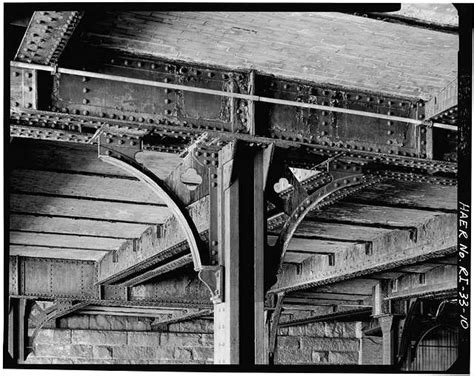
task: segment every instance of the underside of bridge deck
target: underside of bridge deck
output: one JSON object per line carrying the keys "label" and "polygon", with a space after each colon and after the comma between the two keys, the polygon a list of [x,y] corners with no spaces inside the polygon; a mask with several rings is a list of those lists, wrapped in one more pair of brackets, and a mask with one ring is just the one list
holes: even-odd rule
{"label": "underside of bridge deck", "polygon": [[[62,362],[45,351],[44,336],[70,332],[62,347],[86,352],[76,363],[121,363],[121,350],[133,345],[127,363],[149,345],[147,364],[174,363],[255,364],[318,363],[382,364],[405,370],[426,370],[426,360],[417,350],[428,332],[439,326],[445,331],[432,341],[459,336],[452,326],[457,292],[458,156],[458,105],[457,56],[457,16],[453,6],[428,7],[410,5],[383,18],[380,12],[319,13],[106,11],[61,11],[7,12],[8,27],[17,40],[11,43],[9,139],[5,146],[9,205],[5,236],[8,243],[8,351],[13,363]],[[125,343],[74,342],[80,330],[93,332],[91,317],[117,317],[129,320],[154,319],[134,346],[134,330]],[[205,329],[194,350],[177,348],[163,355],[175,327],[198,322]],[[457,358],[456,344],[450,342],[448,359],[435,370],[446,370]],[[86,316],[88,324],[84,328],[71,323]],[[446,52],[435,51],[441,44]]]}

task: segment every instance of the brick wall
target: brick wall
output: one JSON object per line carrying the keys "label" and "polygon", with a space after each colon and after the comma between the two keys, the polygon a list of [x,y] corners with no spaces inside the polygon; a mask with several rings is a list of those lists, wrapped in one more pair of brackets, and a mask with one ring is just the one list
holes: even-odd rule
{"label": "brick wall", "polygon": [[167,332],[157,332],[151,331],[151,319],[134,317],[123,317],[99,315],[78,315],[62,319],[58,323],[58,328],[51,328],[52,324],[40,331],[35,342],[36,348],[35,354],[30,354],[26,362],[28,364],[181,364],[213,364],[213,344],[212,321],[206,320],[197,320],[169,325]]}

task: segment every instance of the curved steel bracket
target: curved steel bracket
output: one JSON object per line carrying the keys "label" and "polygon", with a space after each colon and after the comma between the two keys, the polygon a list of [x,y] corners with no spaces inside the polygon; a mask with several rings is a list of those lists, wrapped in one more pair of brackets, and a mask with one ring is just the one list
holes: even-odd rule
{"label": "curved steel bracket", "polygon": [[45,310],[41,313],[41,317],[34,330],[31,336],[28,337],[28,343],[26,346],[26,351],[25,358],[31,351],[34,355],[34,343],[38,334],[40,330],[49,320],[56,319],[71,313],[86,306],[91,303],[85,302],[74,303],[71,301],[59,301],[54,305]]}
{"label": "curved steel bracket", "polygon": [[290,242],[296,230],[299,225],[310,211],[329,205],[342,198],[359,190],[381,181],[384,177],[376,175],[364,175],[361,173],[357,173],[349,175],[333,180],[329,183],[319,188],[301,202],[294,210],[285,223],[274,247],[280,251],[280,256],[277,274],[281,272],[284,257]]}
{"label": "curved steel bracket", "polygon": [[156,195],[162,199],[175,217],[182,229],[185,235],[190,248],[195,271],[198,271],[202,269],[201,255],[197,240],[199,237],[193,222],[185,213],[184,209],[182,209],[166,185],[150,171],[146,167],[142,166],[136,162],[130,157],[126,156],[114,151],[108,151],[108,155],[101,155],[99,152],[99,158],[105,162],[121,169],[145,183]]}

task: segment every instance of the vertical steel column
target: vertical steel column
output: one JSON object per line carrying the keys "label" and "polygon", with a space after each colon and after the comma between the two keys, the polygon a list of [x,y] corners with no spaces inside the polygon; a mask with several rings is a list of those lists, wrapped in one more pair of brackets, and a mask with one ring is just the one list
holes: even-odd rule
{"label": "vertical steel column", "polygon": [[258,151],[255,156],[254,163],[254,172],[253,196],[254,204],[253,206],[254,246],[254,324],[255,342],[254,346],[255,350],[255,364],[266,364],[268,360],[265,350],[265,344],[266,340],[265,333],[265,325],[264,302],[265,298],[264,285],[264,254],[266,242],[265,203],[264,191],[265,187],[264,180],[264,151]]}
{"label": "vertical steel column", "polygon": [[395,362],[395,358],[397,338],[396,339],[397,333],[397,317],[390,314],[378,316],[379,321],[382,331],[383,358],[383,364],[389,365],[393,365]]}
{"label": "vertical steel column", "polygon": [[220,160],[218,172],[219,186],[217,201],[219,207],[218,216],[218,237],[219,263],[224,266],[224,301],[214,305],[214,364],[239,364],[239,237],[239,181],[234,179],[233,175],[234,167],[234,144],[229,144],[220,151]]}
{"label": "vertical steel column", "polygon": [[218,175],[221,183],[217,203],[220,207],[218,225],[219,240],[218,238],[219,261],[224,267],[224,302],[216,303],[214,311],[215,364],[237,364],[249,366],[256,364],[265,364],[265,339],[264,290],[263,276],[265,239],[264,173],[265,159],[262,150],[256,151],[244,144],[230,144],[221,149]]}
{"label": "vertical steel column", "polygon": [[13,361],[18,364],[23,363],[26,359],[27,354],[26,352],[27,330],[27,314],[26,310],[27,306],[27,299],[22,299],[10,298],[10,306],[8,316],[8,351]]}

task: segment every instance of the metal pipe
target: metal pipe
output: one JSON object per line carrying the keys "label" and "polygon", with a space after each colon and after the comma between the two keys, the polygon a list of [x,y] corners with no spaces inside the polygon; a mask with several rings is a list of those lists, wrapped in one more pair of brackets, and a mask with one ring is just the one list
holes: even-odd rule
{"label": "metal pipe", "polygon": [[[329,111],[369,117],[402,122],[419,125],[424,121],[390,115],[379,114],[375,113],[322,105],[292,101],[246,94],[227,92],[216,90],[160,82],[114,75],[57,67],[28,63],[12,61],[9,65],[12,67],[60,73],[92,78],[95,78],[155,87],[172,89],[233,98],[243,99],[251,101],[285,105],[313,109]],[[434,127],[457,131],[457,127],[450,125],[439,123],[432,123],[433,128]]]}

